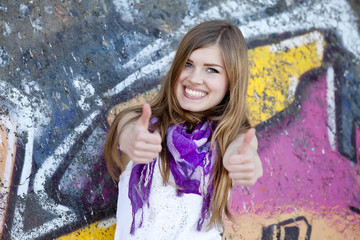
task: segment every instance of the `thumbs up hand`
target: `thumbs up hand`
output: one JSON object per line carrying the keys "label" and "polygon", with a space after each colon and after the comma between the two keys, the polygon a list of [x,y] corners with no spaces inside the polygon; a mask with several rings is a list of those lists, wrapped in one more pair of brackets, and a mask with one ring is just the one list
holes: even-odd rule
{"label": "thumbs up hand", "polygon": [[149,123],[151,116],[151,109],[150,105],[146,103],[143,107],[142,113],[138,120],[134,123],[132,123],[125,127],[125,128],[121,134],[119,140],[120,150],[128,155],[128,156],[133,162],[138,163],[145,164],[153,161],[154,157],[155,159],[161,151],[161,142],[162,140],[160,135],[158,132],[150,133],[148,130]]}
{"label": "thumbs up hand", "polygon": [[257,153],[257,140],[255,134],[255,129],[250,129],[245,135],[241,135],[232,142],[228,147],[225,152],[223,160],[224,167],[228,170],[229,176],[233,181],[233,184],[237,185],[248,186],[254,185],[258,178],[262,176],[262,167],[260,159]]}

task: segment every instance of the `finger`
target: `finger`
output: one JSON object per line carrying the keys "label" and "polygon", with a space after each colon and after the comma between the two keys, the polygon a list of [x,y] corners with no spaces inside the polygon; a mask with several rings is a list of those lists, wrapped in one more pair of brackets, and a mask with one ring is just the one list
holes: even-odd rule
{"label": "finger", "polygon": [[137,122],[139,124],[147,129],[148,129],[150,118],[151,118],[151,114],[152,114],[150,105],[147,103],[146,102],[143,106],[142,111],[142,113],[140,117]]}
{"label": "finger", "polygon": [[157,153],[161,152],[161,150],[162,148],[160,144],[141,143],[140,144],[136,144],[135,147],[136,150],[134,151],[140,151],[153,153]]}
{"label": "finger", "polygon": [[255,171],[255,167],[253,165],[243,164],[236,164],[238,165],[233,165],[229,166],[229,173],[242,173],[253,172]]}
{"label": "finger", "polygon": [[252,186],[256,183],[255,182],[252,178],[252,180],[233,180],[233,184],[239,186],[243,186],[247,187]]}
{"label": "finger", "polygon": [[154,158],[136,158],[132,159],[133,162],[141,164],[146,164],[151,162],[154,161]]}
{"label": "finger", "polygon": [[142,134],[138,136],[136,140],[141,141],[152,144],[156,144],[161,145],[161,141],[162,141],[160,134],[157,132],[152,133],[148,132],[146,134]]}
{"label": "finger", "polygon": [[255,175],[254,172],[249,172],[245,173],[229,173],[229,177],[235,181],[248,181],[254,179]]}
{"label": "finger", "polygon": [[135,150],[133,156],[134,159],[152,159],[157,157],[158,156],[158,152],[154,152],[138,150]]}
{"label": "finger", "polygon": [[253,157],[252,155],[246,153],[244,154],[240,154],[231,156],[229,160],[229,165],[228,163],[229,168],[235,165],[245,165],[250,164],[254,162]]}
{"label": "finger", "polygon": [[256,132],[254,128],[250,128],[252,129],[248,130],[244,137],[243,143],[241,145],[238,150],[238,154],[242,154],[246,152],[248,149],[255,135],[255,131]]}

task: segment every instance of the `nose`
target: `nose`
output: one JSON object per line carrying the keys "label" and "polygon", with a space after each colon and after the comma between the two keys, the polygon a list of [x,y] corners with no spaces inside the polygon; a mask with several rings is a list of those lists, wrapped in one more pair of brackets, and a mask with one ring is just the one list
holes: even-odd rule
{"label": "nose", "polygon": [[202,84],[203,82],[203,75],[200,69],[195,69],[189,74],[188,79],[189,81],[194,84]]}

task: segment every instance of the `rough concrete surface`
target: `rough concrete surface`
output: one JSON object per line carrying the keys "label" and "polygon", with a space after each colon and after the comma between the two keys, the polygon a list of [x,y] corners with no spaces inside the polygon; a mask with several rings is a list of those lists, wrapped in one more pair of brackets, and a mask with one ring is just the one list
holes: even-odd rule
{"label": "rough concrete surface", "polygon": [[106,133],[115,113],[125,106],[142,103],[153,96],[162,77],[168,68],[179,40],[192,26],[209,19],[225,19],[239,25],[249,45],[250,71],[249,101],[252,123],[256,126],[260,154],[264,168],[264,175],[252,188],[234,188],[230,207],[237,219],[236,223],[225,221],[224,239],[260,239],[264,240],[287,239],[360,239],[360,53],[360,0],[253,0],[243,1],[221,0],[148,1],[134,0],[42,0],[5,1],[0,1],[0,235],[2,239],[112,239],[114,235],[117,188],[107,172],[102,152]]}

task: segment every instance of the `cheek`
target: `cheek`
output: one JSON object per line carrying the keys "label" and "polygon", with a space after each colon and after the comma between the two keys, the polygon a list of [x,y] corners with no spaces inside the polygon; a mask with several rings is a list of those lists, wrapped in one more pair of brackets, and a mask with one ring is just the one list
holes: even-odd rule
{"label": "cheek", "polygon": [[186,79],[186,72],[183,70],[182,70],[176,82],[176,84],[178,84],[182,82]]}
{"label": "cheek", "polygon": [[186,72],[185,74],[184,69],[180,74],[177,80],[176,81],[174,88],[175,88],[175,92],[176,92],[182,89],[182,84],[183,82],[186,78]]}
{"label": "cheek", "polygon": [[175,83],[174,87],[175,89],[175,93],[181,85],[181,83],[180,78],[178,78]]}
{"label": "cheek", "polygon": [[214,86],[216,90],[217,88],[219,92],[219,94],[220,94],[224,96],[225,96],[225,95],[229,88],[229,83],[227,79],[222,79],[218,81],[216,86]]}
{"label": "cheek", "polygon": [[175,84],[173,90],[172,88],[172,93],[176,95],[174,96],[178,99],[182,91],[182,87],[180,79],[180,77],[179,77]]}

